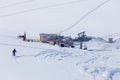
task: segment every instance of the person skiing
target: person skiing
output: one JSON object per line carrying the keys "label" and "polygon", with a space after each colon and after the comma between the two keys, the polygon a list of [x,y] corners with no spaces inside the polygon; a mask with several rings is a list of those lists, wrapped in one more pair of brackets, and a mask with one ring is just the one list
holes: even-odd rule
{"label": "person skiing", "polygon": [[16,53],[17,52],[16,49],[12,49],[14,50],[11,52],[13,52],[13,56],[16,56],[15,52]]}

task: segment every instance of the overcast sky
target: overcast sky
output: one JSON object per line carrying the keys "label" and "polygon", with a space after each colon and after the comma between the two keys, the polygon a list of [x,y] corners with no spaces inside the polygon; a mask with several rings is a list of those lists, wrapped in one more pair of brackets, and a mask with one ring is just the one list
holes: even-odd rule
{"label": "overcast sky", "polygon": [[[26,32],[29,34],[34,34],[38,35],[40,33],[58,33],[63,30],[71,26],[72,25],[81,18],[87,13],[106,0],[0,0],[0,33],[15,34]],[[68,31],[61,33],[65,35],[69,35],[76,36],[77,34],[78,33],[85,30],[88,35],[99,36],[115,33],[120,32],[120,9],[120,0],[112,0],[110,1],[99,8],[90,14],[86,17],[80,22]]]}

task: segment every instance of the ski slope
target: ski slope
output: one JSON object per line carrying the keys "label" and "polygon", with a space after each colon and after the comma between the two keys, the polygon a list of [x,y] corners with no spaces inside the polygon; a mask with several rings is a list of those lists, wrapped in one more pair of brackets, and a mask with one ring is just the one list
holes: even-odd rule
{"label": "ski slope", "polygon": [[[3,80],[49,80],[95,80],[118,80],[120,79],[119,75],[120,77],[120,49],[114,47],[117,44],[117,42],[112,44],[106,43],[97,39],[91,41],[91,47],[88,43],[89,47],[88,48],[93,50],[87,51],[82,50],[75,48],[64,48],[58,47],[56,44],[55,46],[47,44],[39,43],[24,42],[15,37],[0,37],[0,62],[0,76],[1,74],[0,79]],[[18,56],[14,57],[12,55],[12,51],[15,47],[17,51],[16,55]],[[99,41],[101,45],[102,45],[108,46],[103,48],[101,48],[101,46],[95,46],[96,44],[100,45],[98,44]],[[114,46],[111,48],[108,47],[109,45]],[[96,43],[95,45],[93,44],[92,46],[92,42]],[[93,49],[92,47],[93,45],[94,47]]]}
{"label": "ski slope", "polygon": [[[56,45],[54,46],[48,44],[38,43],[32,43],[24,42],[16,37],[26,32],[27,34],[27,38],[35,38],[33,39],[39,38],[39,33],[58,33],[64,31],[62,35],[73,36],[71,37],[76,37],[78,33],[82,31],[86,31],[88,35],[92,36],[97,36],[97,37],[119,32],[120,28],[120,8],[119,10],[120,4],[120,0],[111,0],[97,9],[94,9],[106,0],[0,0],[0,80],[119,80],[120,78],[120,39],[116,39],[115,43],[109,44],[104,40],[100,38],[94,38],[89,42],[85,43],[88,47],[88,51],[81,50],[77,48],[73,49],[74,48],[61,48]],[[65,32],[64,30],[75,24],[79,19],[83,19],[69,30]],[[17,51],[16,57],[12,57],[12,51],[15,47]],[[90,13],[88,16],[87,13]],[[92,13],[89,12],[93,11]],[[104,37],[107,38],[109,37]]]}

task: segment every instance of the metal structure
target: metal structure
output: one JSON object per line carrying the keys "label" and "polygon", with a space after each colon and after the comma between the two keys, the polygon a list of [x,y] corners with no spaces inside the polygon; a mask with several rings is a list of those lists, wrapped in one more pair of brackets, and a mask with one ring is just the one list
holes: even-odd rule
{"label": "metal structure", "polygon": [[86,36],[85,31],[84,31],[80,33],[78,33],[78,40],[80,43],[80,49],[83,49],[83,43],[87,41],[91,40],[91,38]]}

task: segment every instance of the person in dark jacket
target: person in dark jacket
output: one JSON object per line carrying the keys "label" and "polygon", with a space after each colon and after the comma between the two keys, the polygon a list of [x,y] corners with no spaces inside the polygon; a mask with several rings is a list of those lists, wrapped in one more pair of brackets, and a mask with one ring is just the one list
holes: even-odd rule
{"label": "person in dark jacket", "polygon": [[16,53],[17,52],[16,49],[12,49],[14,50],[11,52],[13,52],[13,56],[16,56],[15,52]]}

